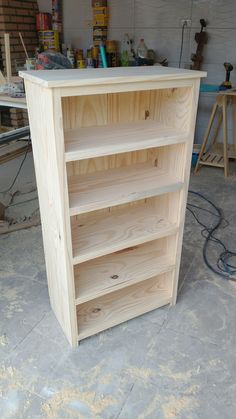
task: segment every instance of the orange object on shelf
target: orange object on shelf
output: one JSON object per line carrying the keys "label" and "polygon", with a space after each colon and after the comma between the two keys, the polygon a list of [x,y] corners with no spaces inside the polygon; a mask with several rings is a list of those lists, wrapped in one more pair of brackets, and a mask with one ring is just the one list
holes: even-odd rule
{"label": "orange object on shelf", "polygon": [[38,31],[43,31],[52,29],[52,18],[51,14],[47,13],[38,13],[36,16],[36,26]]}

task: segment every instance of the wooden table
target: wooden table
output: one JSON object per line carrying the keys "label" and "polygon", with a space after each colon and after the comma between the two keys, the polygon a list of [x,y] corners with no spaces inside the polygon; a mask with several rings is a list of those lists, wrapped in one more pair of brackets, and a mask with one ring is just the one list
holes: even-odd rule
{"label": "wooden table", "polygon": [[24,109],[28,109],[27,108],[26,98],[17,98],[11,97],[7,95],[0,95],[0,106],[11,107]]}
{"label": "wooden table", "polygon": [[[21,141],[15,141],[8,144],[6,144],[2,145],[0,142],[0,164],[6,163],[10,160],[20,156],[20,155],[24,154],[29,147],[25,142]],[[7,107],[11,107],[23,109],[27,109],[26,98],[13,98],[7,95],[0,95],[0,106]],[[0,126],[1,124],[1,113],[0,115]],[[15,128],[11,128],[12,130]]]}

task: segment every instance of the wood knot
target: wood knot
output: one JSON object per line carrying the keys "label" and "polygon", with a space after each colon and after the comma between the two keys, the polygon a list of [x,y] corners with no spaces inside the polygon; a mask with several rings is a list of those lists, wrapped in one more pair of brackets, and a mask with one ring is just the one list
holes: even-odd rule
{"label": "wood knot", "polygon": [[101,308],[96,308],[92,310],[93,313],[97,313],[101,311]]}
{"label": "wood knot", "polygon": [[145,120],[147,120],[149,118],[150,114],[149,110],[146,110],[145,113]]}
{"label": "wood knot", "polygon": [[117,275],[113,275],[112,274],[111,279],[118,279],[120,277]]}

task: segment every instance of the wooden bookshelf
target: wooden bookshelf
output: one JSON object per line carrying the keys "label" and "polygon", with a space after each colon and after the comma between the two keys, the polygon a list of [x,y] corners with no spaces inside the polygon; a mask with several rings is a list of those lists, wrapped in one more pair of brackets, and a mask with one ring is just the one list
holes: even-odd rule
{"label": "wooden bookshelf", "polygon": [[176,301],[185,212],[200,79],[206,73],[159,67],[139,67],[90,70],[38,71],[20,73],[25,82],[40,206],[49,292],[52,309],[71,345],[76,346],[79,341],[103,330],[167,304],[174,305]]}

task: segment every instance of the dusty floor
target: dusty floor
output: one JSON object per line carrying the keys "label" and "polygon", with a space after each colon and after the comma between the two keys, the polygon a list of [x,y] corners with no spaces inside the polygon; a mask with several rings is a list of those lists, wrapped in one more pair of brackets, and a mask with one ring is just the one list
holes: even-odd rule
{"label": "dusty floor", "polygon": [[[47,289],[41,232],[39,227],[0,237],[1,270],[0,283],[1,324],[0,335],[0,414],[1,418],[48,418],[157,419],[166,418],[233,419],[236,415],[236,359],[235,355],[236,333],[236,286],[217,277],[205,267],[201,253],[203,242],[199,228],[188,212],[187,215],[180,278],[182,285],[177,304],[173,309],[168,307],[157,310],[83,341],[77,349],[70,348],[60,329],[50,308]],[[231,249],[236,249],[236,214],[235,210],[236,176],[225,181],[221,170],[202,169],[199,176],[192,176],[190,188],[204,193],[223,209],[230,226],[219,233]],[[28,181],[25,196],[15,196],[19,201],[27,198],[34,186],[31,161],[29,156],[21,181],[21,189],[25,177]],[[32,201],[17,207],[17,217],[24,216],[37,209],[38,203]],[[214,261],[215,253],[214,248],[211,255]],[[0,180],[4,184],[4,174]]]}

